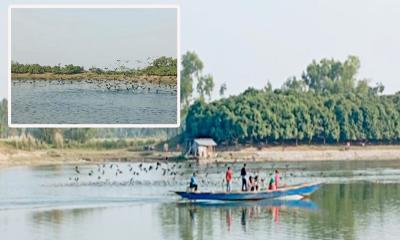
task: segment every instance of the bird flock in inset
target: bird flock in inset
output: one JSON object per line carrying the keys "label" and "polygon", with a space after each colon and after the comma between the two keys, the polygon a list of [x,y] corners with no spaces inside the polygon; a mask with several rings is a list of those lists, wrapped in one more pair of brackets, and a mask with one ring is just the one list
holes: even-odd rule
{"label": "bird flock in inset", "polygon": [[66,80],[59,79],[55,80],[13,80],[13,84],[14,86],[19,83],[34,85],[36,86],[38,82],[59,85],[71,84],[76,83],[82,84],[93,85],[97,88],[105,91],[114,92],[128,92],[134,94],[146,94],[150,93],[155,94],[163,94],[176,95],[177,93],[176,85],[172,84],[162,83],[160,80],[156,83],[152,83],[143,81],[135,80],[98,80],[100,79],[92,80]]}

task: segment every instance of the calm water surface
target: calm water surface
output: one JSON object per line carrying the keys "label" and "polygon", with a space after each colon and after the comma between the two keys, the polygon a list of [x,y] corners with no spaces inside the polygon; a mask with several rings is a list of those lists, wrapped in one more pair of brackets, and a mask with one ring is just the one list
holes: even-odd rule
{"label": "calm water surface", "polygon": [[[184,190],[189,177],[192,171],[198,170],[201,189],[218,190],[222,188],[221,180],[225,168],[225,164],[204,166],[189,165],[188,163],[175,163],[163,164],[156,170],[156,163],[143,163],[141,170],[138,163],[108,163],[104,166],[90,165],[79,166],[79,174],[75,172],[74,166],[22,167],[0,169],[0,229],[1,239],[154,239],[399,239],[400,232],[400,162],[321,162],[299,163],[260,163],[248,164],[249,171],[264,178],[268,177],[273,168],[281,168],[283,183],[292,184],[308,181],[324,181],[323,187],[308,200],[279,200],[255,202],[205,202],[189,203],[181,200],[169,191],[174,190]],[[238,177],[241,164],[234,164],[235,176]],[[239,179],[233,188],[239,188]]]}
{"label": "calm water surface", "polygon": [[13,81],[11,102],[12,106],[11,115],[13,124],[176,124],[177,120],[177,101],[176,88],[171,88],[166,86],[150,85],[142,85],[143,87],[133,91],[131,85],[120,84],[110,81],[114,87],[107,89],[106,82],[93,82],[89,83],[85,81],[77,82],[65,81],[61,82],[57,80],[47,81],[30,81]]}

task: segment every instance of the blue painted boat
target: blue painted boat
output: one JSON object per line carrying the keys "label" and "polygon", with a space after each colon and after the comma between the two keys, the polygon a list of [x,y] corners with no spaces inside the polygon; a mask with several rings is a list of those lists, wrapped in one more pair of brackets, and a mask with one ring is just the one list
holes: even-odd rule
{"label": "blue painted boat", "polygon": [[254,192],[244,192],[240,191],[234,192],[196,192],[176,191],[175,193],[183,198],[191,200],[212,200],[235,201],[260,200],[278,198],[282,197],[298,195],[305,197],[310,195],[319,189],[321,185],[320,183],[316,183],[312,184],[308,184],[294,185],[281,188],[274,190],[269,190]]}

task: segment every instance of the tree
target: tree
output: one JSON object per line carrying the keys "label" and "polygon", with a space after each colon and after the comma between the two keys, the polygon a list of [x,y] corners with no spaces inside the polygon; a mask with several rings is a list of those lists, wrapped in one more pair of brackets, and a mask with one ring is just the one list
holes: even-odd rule
{"label": "tree", "polygon": [[286,80],[282,87],[283,90],[289,91],[302,92],[306,91],[306,85],[303,80],[299,80],[294,76],[295,77],[291,77]]}
{"label": "tree", "polygon": [[267,81],[267,85],[262,89],[266,92],[272,92],[273,90],[273,89],[272,85],[270,81]]}
{"label": "tree", "polygon": [[180,92],[181,90],[181,104],[186,105],[188,105],[193,92],[193,84],[194,78],[198,78],[203,68],[203,64],[195,52],[193,52],[187,51],[182,57],[181,83]]}
{"label": "tree", "polygon": [[220,86],[219,93],[221,97],[223,97],[227,89],[227,87],[226,83],[224,83]]}
{"label": "tree", "polygon": [[376,83],[376,86],[372,88],[372,93],[376,95],[381,94],[382,94],[385,88],[383,84],[381,83]]}
{"label": "tree", "polygon": [[[148,75],[165,76],[176,76],[177,74],[177,61],[175,58],[162,56],[152,61],[148,67],[138,71],[142,74]],[[126,72],[133,71],[122,65],[119,66],[120,72]]]}
{"label": "tree", "polygon": [[203,63],[195,52],[187,51],[182,57],[181,83],[181,105],[185,107],[189,105],[193,92],[193,86],[196,81],[196,88],[197,92],[202,99],[206,96],[211,98],[211,94],[214,87],[213,77],[209,74],[203,75],[202,73],[203,67]]}
{"label": "tree", "polygon": [[356,79],[355,77],[358,71],[360,66],[360,62],[358,58],[354,56],[349,56],[344,63],[331,59],[323,59],[318,63],[314,60],[311,64],[307,66],[306,71],[302,73],[302,78],[307,87],[313,91],[318,92],[341,93],[354,90]]}
{"label": "tree", "polygon": [[198,78],[197,87],[197,91],[200,97],[204,99],[206,95],[209,99],[211,99],[211,94],[214,87],[213,77],[209,74],[205,75]]}
{"label": "tree", "polygon": [[357,84],[356,91],[358,94],[362,95],[366,95],[370,93],[369,80],[365,79],[363,80],[359,80]]}

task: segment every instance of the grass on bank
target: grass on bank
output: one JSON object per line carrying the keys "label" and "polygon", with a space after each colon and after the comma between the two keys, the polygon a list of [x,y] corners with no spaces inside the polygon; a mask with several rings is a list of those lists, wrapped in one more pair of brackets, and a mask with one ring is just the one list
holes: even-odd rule
{"label": "grass on bank", "polygon": [[101,150],[122,149],[126,149],[129,151],[141,151],[155,149],[158,143],[164,140],[164,139],[152,137],[146,138],[128,138],[99,139],[93,139],[83,143],[76,141],[57,141],[53,144],[49,144],[39,140],[35,138],[28,134],[29,135],[23,135],[19,137],[16,137],[5,139],[0,140],[0,142],[13,147],[14,149],[31,151],[34,150],[57,149],[86,149]]}

